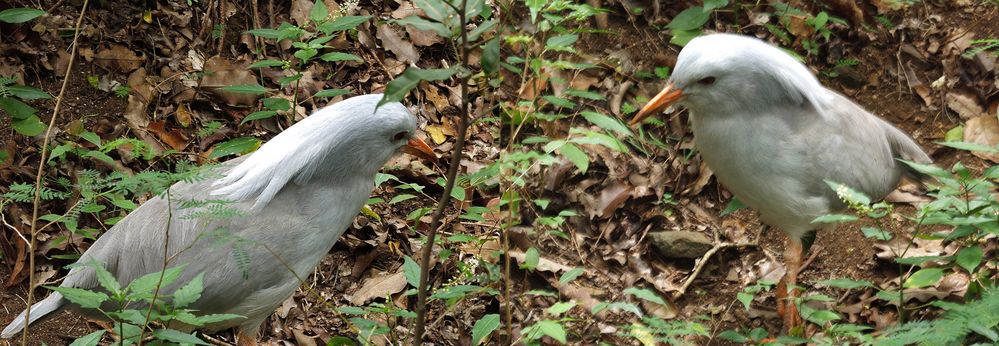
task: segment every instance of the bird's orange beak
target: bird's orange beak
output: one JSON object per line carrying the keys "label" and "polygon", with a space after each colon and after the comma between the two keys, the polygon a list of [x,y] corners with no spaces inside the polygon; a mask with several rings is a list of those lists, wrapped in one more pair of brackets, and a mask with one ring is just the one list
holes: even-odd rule
{"label": "bird's orange beak", "polygon": [[661,111],[669,106],[684,95],[682,89],[675,88],[673,83],[669,83],[666,87],[644,106],[639,112],[631,121],[628,125],[634,126],[640,123],[648,117]]}
{"label": "bird's orange beak", "polygon": [[434,162],[437,162],[438,159],[434,153],[432,148],[428,144],[416,137],[412,137],[402,149],[403,152],[421,158]]}

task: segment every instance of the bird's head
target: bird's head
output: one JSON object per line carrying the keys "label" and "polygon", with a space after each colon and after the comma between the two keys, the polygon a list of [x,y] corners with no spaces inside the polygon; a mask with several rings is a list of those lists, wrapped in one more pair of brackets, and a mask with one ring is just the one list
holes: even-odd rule
{"label": "bird's head", "polygon": [[217,189],[212,193],[234,200],[257,197],[254,208],[262,207],[290,181],[300,185],[318,180],[324,183],[345,184],[355,182],[370,183],[376,172],[399,150],[436,162],[436,157],[430,147],[413,135],[417,129],[416,119],[401,103],[391,102],[378,106],[382,94],[370,94],[347,99],[324,108],[295,124],[276,136],[234,167],[223,177],[216,182]]}
{"label": "bird's head", "polygon": [[405,106],[397,102],[386,103],[380,107],[376,105],[382,98],[382,94],[371,94],[345,100],[341,109],[350,110],[342,115],[351,119],[342,119],[345,127],[349,127],[349,131],[344,131],[345,136],[353,138],[365,156],[369,156],[371,161],[379,162],[383,164],[394,154],[399,151],[432,161],[437,160],[432,148],[420,139],[414,136],[417,129],[416,119]]}
{"label": "bird's head", "polygon": [[332,163],[340,167],[329,167],[334,170],[343,169],[345,164],[361,172],[375,172],[396,153],[403,152],[432,161],[437,159],[432,150],[425,142],[414,136],[417,129],[416,117],[401,103],[391,102],[378,106],[378,102],[382,99],[382,94],[370,94],[347,99],[317,112],[302,122],[312,119],[322,123],[317,128],[327,127],[330,131],[316,131],[312,133],[328,136],[335,136],[327,147],[330,152],[323,156],[328,159],[336,158]]}
{"label": "bird's head", "polygon": [[712,34],[692,39],[679,53],[676,65],[666,87],[649,102],[631,121],[632,126],[674,104],[685,106],[698,116],[723,116],[740,111],[764,111],[769,107],[804,106],[823,107],[827,98],[827,92],[807,68],[788,54],[773,46],[758,39],[746,36],[729,34]]}

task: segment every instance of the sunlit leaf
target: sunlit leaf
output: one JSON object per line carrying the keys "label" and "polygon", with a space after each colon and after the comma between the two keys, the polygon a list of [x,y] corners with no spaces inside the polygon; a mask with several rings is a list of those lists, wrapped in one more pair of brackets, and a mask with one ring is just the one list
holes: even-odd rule
{"label": "sunlit leaf", "polygon": [[96,331],[76,339],[68,346],[95,346],[99,344],[106,330],[102,330]]}
{"label": "sunlit leaf", "polygon": [[259,111],[251,113],[244,117],[240,123],[241,125],[250,121],[271,118],[278,114],[276,111],[266,110],[262,110],[264,111]]}
{"label": "sunlit leaf", "polygon": [[259,148],[261,143],[258,139],[251,137],[240,137],[218,144],[211,150],[208,159],[215,159],[234,154],[243,154],[251,152]]}
{"label": "sunlit leaf", "polygon": [[710,13],[704,11],[703,7],[695,6],[686,9],[675,16],[667,25],[670,29],[688,31],[701,28],[709,19]]}
{"label": "sunlit leaf", "polygon": [[655,293],[650,290],[642,288],[633,287],[629,287],[622,292],[629,295],[633,295],[639,298],[658,304],[663,305],[667,305],[666,301]]}
{"label": "sunlit leaf", "polygon": [[418,85],[422,80],[435,81],[447,79],[457,73],[457,68],[453,66],[451,68],[441,69],[422,69],[415,67],[409,67],[400,75],[386,85],[385,93],[382,99],[379,103],[379,106],[390,102],[398,102],[402,100],[406,94]]}
{"label": "sunlit leaf", "polygon": [[419,264],[409,256],[404,256],[403,272],[406,279],[409,284],[414,287],[419,287],[420,277],[421,273],[421,269]]}
{"label": "sunlit leaf", "polygon": [[911,275],[904,283],[903,287],[908,288],[920,288],[932,285],[938,282],[943,277],[943,269],[939,268],[923,268]]}
{"label": "sunlit leaf", "polygon": [[12,119],[11,126],[14,130],[23,135],[28,136],[36,136],[42,133],[47,127],[37,116],[32,115],[24,119]]}
{"label": "sunlit leaf", "polygon": [[974,273],[975,269],[979,266],[983,258],[983,251],[981,247],[977,245],[963,248],[956,253],[956,263],[966,270],[970,273]]}
{"label": "sunlit leaf", "polygon": [[328,10],[323,0],[316,0],[309,14],[309,19],[317,23],[322,21],[326,19],[329,15]]}
{"label": "sunlit leaf", "polygon": [[449,16],[456,13],[453,12],[448,5],[443,2],[445,0],[414,0],[413,3],[416,7],[424,11],[427,16],[435,21],[443,23],[446,22]]}
{"label": "sunlit leaf", "polygon": [[44,286],[44,287],[59,293],[67,300],[84,308],[92,309],[100,307],[102,303],[108,300],[109,298],[107,294],[100,292],[95,292],[83,289],[71,287],[66,287]]}
{"label": "sunlit leaf", "polygon": [[346,16],[321,24],[317,29],[325,34],[329,34],[336,31],[342,31],[356,28],[359,25],[369,20],[372,16]]}
{"label": "sunlit leaf", "polygon": [[36,114],[37,110],[21,101],[10,97],[0,97],[0,109],[8,113],[14,120],[26,119]]}
{"label": "sunlit leaf", "polygon": [[262,86],[258,85],[233,85],[229,86],[222,87],[222,90],[235,93],[245,94],[262,95],[266,93],[268,89]]}
{"label": "sunlit leaf", "polygon": [[591,111],[584,111],[580,113],[586,120],[605,130],[617,132],[626,135],[632,135],[631,130],[625,125],[616,119],[603,114]]}
{"label": "sunlit leaf", "polygon": [[11,24],[23,23],[31,20],[45,14],[45,11],[31,8],[13,8],[1,11],[0,12],[0,22],[13,23]]}
{"label": "sunlit leaf", "polygon": [[486,314],[473,325],[471,344],[474,345],[478,345],[484,341],[486,341],[486,337],[488,336],[500,326],[500,316],[497,314]]}
{"label": "sunlit leaf", "polygon": [[322,90],[313,95],[313,97],[318,98],[328,98],[333,97],[350,94],[352,90],[344,89],[325,89],[327,90]]}
{"label": "sunlit leaf", "polygon": [[452,33],[450,29],[441,23],[428,20],[414,15],[412,15],[407,17],[392,21],[398,24],[405,25],[410,25],[417,29],[433,31],[438,35],[445,38],[449,38],[452,37]]}
{"label": "sunlit leaf", "polygon": [[51,99],[51,95],[39,89],[28,86],[20,85],[11,85],[7,87],[8,91],[13,95],[23,100]]}
{"label": "sunlit leaf", "polygon": [[824,286],[847,289],[852,289],[866,287],[874,287],[872,283],[866,280],[855,280],[844,278],[838,278],[834,279],[830,279],[821,281],[817,283],[817,285]]}
{"label": "sunlit leaf", "polygon": [[319,58],[324,61],[330,62],[343,61],[352,61],[363,62],[363,59],[353,54],[346,53],[340,52],[333,52],[329,53],[326,53]]}

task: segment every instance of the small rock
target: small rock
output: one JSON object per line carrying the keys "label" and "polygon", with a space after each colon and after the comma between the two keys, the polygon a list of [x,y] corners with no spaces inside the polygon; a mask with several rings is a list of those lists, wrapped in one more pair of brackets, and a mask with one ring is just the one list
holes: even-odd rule
{"label": "small rock", "polygon": [[665,231],[650,233],[652,243],[662,256],[674,258],[699,258],[713,247],[712,241],[702,233],[686,231]]}

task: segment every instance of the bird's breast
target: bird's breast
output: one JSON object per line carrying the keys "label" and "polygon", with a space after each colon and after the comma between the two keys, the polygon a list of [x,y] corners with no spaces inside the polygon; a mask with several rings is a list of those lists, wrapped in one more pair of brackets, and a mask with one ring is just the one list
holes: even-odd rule
{"label": "bird's breast", "polygon": [[695,144],[702,158],[722,185],[748,206],[758,211],[765,222],[786,229],[806,227],[814,217],[826,213],[830,207],[826,196],[814,194],[809,188],[817,182],[822,183],[822,177],[811,177],[806,174],[810,150],[800,145],[797,135],[787,123],[778,117],[764,116],[742,117],[738,116],[716,117],[696,117],[692,115]]}

